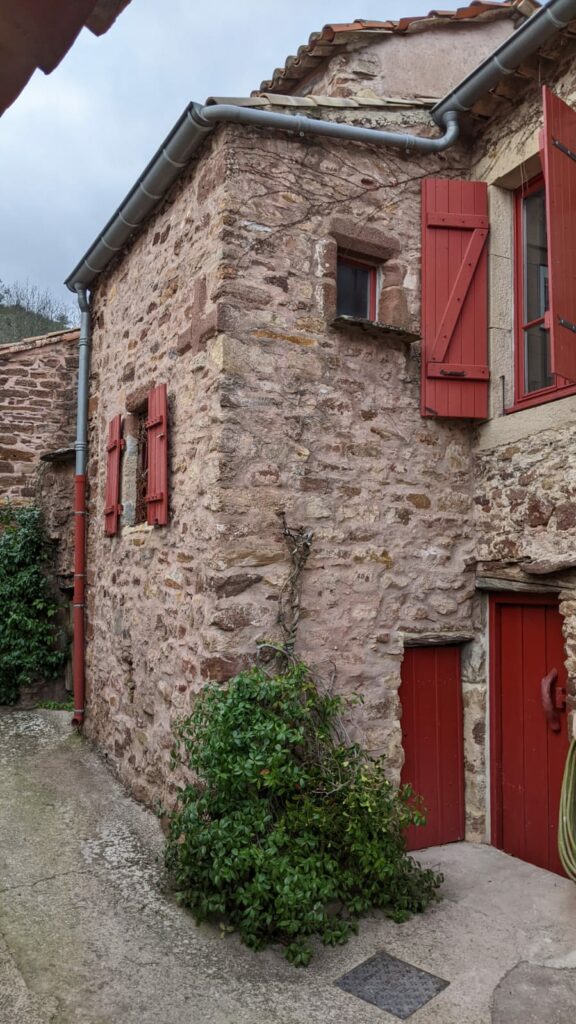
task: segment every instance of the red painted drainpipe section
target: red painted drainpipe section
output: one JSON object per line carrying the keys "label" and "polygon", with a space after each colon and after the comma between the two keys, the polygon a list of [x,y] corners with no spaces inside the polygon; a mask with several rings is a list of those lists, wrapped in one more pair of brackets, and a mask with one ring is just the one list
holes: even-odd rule
{"label": "red painted drainpipe section", "polygon": [[85,592],[86,570],[86,476],[78,473],[75,477],[74,521],[74,580],[73,603],[73,655],[72,659],[73,679],[74,712],[71,724],[80,730],[84,719],[85,689]]}

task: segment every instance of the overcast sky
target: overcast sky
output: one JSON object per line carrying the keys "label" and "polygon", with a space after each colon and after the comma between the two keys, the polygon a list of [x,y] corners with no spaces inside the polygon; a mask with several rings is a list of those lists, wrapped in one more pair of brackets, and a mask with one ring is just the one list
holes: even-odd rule
{"label": "overcast sky", "polygon": [[59,67],[49,77],[38,71],[12,107],[0,119],[0,279],[7,283],[27,280],[66,299],[72,297],[61,284],[122,199],[190,100],[204,101],[210,95],[247,96],[315,31],[328,22],[345,22],[360,18],[381,20],[428,13],[434,0],[363,0],[360,8],[357,0],[241,0],[215,0],[211,4],[189,0],[133,0],[109,32],[98,39],[85,29]]}

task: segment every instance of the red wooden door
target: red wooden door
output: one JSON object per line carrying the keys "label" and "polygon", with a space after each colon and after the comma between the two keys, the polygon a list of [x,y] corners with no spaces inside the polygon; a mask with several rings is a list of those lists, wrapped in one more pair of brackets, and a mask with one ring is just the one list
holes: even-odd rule
{"label": "red wooden door", "polygon": [[402,666],[402,679],[399,693],[402,706],[402,733],[405,758],[401,782],[411,784],[416,793],[423,797],[427,820],[426,826],[412,827],[407,832],[407,847],[412,850],[462,840],[465,832],[462,709],[460,669],[460,648],[455,646],[407,648]]}
{"label": "red wooden door", "polygon": [[[566,682],[562,621],[555,598],[546,596],[497,595],[491,601],[491,650],[492,672],[491,711],[491,771],[492,841],[495,846],[520,859],[558,873],[563,873],[557,850],[557,833],[561,783],[568,746],[567,717],[564,697]],[[554,669],[558,680],[549,679],[548,689],[553,707],[547,718],[542,693],[542,682]]]}

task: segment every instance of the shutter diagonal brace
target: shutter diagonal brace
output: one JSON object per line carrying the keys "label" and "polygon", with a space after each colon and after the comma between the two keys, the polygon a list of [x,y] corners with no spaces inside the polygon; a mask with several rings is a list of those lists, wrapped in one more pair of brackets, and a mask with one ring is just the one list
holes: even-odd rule
{"label": "shutter diagonal brace", "polygon": [[473,279],[488,236],[488,230],[475,228],[472,232],[471,238],[466,250],[462,264],[456,278],[443,316],[433,343],[432,352],[430,363],[439,363],[444,361],[452,337],[464,304],[465,299]]}

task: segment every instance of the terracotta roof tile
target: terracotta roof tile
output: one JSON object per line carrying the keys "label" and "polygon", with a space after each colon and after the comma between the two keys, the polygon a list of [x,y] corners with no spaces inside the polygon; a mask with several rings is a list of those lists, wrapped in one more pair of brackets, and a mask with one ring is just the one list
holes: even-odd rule
{"label": "terracotta roof tile", "polygon": [[307,43],[299,47],[297,54],[287,57],[284,67],[275,69],[272,78],[261,83],[260,89],[252,93],[288,93],[311,71],[336,52],[336,48],[344,46],[352,40],[357,41],[360,33],[366,33],[366,38],[376,35],[403,34],[435,26],[440,22],[455,22],[472,19],[491,20],[502,18],[522,18],[537,9],[541,5],[535,0],[504,0],[500,3],[493,0],[473,0],[468,6],[452,10],[431,10],[428,15],[402,18],[397,21],[371,21],[357,18],[354,22],[327,24],[321,31],[312,33]]}

